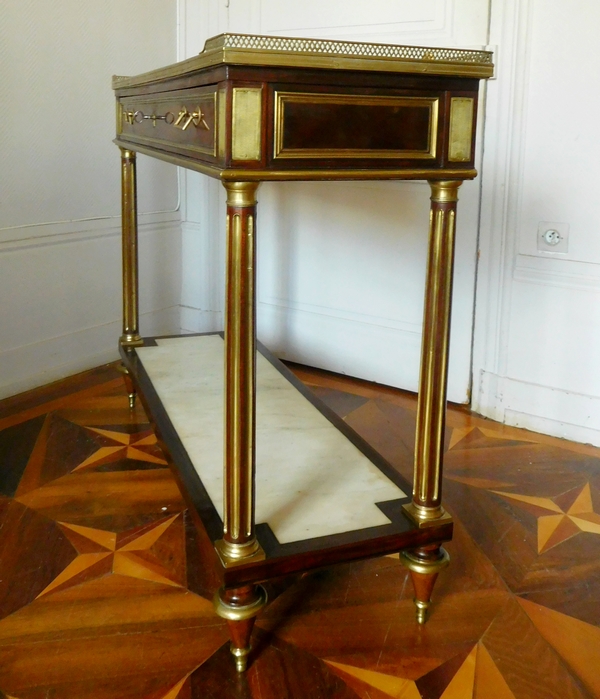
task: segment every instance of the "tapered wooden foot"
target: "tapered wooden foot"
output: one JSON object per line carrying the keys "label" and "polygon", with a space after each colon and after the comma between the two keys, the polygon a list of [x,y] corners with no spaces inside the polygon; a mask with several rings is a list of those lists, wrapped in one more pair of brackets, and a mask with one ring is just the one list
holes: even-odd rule
{"label": "tapered wooden foot", "polygon": [[267,593],[261,585],[249,585],[231,590],[222,589],[217,592],[214,599],[216,613],[227,620],[231,639],[230,650],[235,659],[237,672],[242,672],[246,670],[251,647],[250,639],[257,612],[267,603]]}
{"label": "tapered wooden foot", "polygon": [[119,365],[118,370],[122,373],[128,397],[129,407],[132,411],[134,409],[137,395],[134,385],[128,370],[124,365]]}
{"label": "tapered wooden foot", "polygon": [[400,559],[410,572],[415,594],[414,602],[416,607],[417,622],[422,625],[427,621],[432,592],[439,573],[449,562],[449,554],[440,546],[418,548],[412,551],[401,551]]}

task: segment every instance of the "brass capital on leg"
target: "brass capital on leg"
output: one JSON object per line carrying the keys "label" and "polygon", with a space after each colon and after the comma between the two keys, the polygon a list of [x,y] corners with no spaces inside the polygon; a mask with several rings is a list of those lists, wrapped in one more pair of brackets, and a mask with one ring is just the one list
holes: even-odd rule
{"label": "brass capital on leg", "polygon": [[143,344],[139,332],[139,304],[138,255],[137,202],[136,167],[136,152],[121,147],[122,234],[123,330],[120,340],[120,345],[132,347]]}
{"label": "brass capital on leg", "polygon": [[428,526],[449,518],[441,506],[441,486],[446,404],[447,373],[454,250],[456,207],[461,181],[442,180],[429,182],[431,189],[431,201],[428,254],[418,402],[412,503],[404,508],[408,516],[420,526]]}
{"label": "brass capital on leg", "polygon": [[225,458],[223,539],[214,544],[224,566],[233,566],[252,557],[264,557],[255,535],[255,426],[256,384],[256,291],[255,250],[256,192],[259,182],[226,182],[227,198],[227,254],[225,332]]}

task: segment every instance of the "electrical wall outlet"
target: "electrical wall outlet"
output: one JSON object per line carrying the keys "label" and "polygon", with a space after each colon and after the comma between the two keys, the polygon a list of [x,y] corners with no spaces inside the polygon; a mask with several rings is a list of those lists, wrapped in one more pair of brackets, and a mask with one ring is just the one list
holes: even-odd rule
{"label": "electrical wall outlet", "polygon": [[538,252],[552,254],[560,253],[564,254],[568,252],[569,223],[549,222],[543,221],[538,224],[537,239],[537,248]]}

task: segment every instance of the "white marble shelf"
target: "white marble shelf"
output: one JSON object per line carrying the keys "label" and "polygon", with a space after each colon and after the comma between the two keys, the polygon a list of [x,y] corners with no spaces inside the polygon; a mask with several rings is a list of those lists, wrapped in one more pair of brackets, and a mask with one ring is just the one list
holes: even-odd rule
{"label": "white marble shelf", "polygon": [[[406,494],[388,478],[262,356],[257,354],[257,429],[256,522],[269,524],[278,541],[282,544],[388,524],[389,520],[374,503],[404,498]],[[223,517],[223,486],[224,342],[218,335],[158,339],[157,345],[137,348],[136,352],[184,447],[219,515]]]}

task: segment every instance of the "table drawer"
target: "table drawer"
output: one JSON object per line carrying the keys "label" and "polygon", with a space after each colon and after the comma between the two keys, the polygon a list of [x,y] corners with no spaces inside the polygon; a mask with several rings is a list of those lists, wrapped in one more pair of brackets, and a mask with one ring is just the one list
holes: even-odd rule
{"label": "table drawer", "polygon": [[215,159],[217,155],[218,129],[216,116],[218,95],[216,85],[211,87],[146,96],[134,96],[121,98],[118,103],[118,134],[132,142],[165,150],[173,150],[182,154],[205,159]]}

